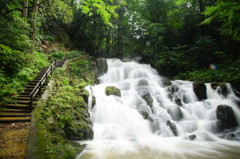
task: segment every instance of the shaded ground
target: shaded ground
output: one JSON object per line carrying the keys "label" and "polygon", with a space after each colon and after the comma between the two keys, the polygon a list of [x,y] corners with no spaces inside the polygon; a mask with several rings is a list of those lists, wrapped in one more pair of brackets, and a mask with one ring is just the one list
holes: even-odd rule
{"label": "shaded ground", "polygon": [[0,123],[0,159],[24,159],[26,155],[27,145],[30,129],[30,122],[22,122],[20,123],[7,123],[9,124],[4,123]]}

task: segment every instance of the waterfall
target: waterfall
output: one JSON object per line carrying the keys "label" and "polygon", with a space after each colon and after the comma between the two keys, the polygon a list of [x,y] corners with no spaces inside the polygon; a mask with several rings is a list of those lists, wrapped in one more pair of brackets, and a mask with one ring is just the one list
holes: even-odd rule
{"label": "waterfall", "polygon": [[[154,159],[208,159],[212,158],[225,159],[237,159],[240,155],[239,149],[240,147],[240,110],[235,101],[239,100],[232,91],[231,86],[227,83],[227,94],[221,94],[221,88],[212,89],[211,84],[206,84],[206,90],[207,98],[203,100],[199,100],[194,91],[192,82],[179,80],[171,81],[171,84],[166,85],[166,79],[158,74],[150,65],[142,64],[135,62],[123,62],[118,59],[107,59],[108,71],[100,77],[100,84],[93,86],[87,88],[90,93],[89,112],[94,125],[94,137],[93,141],[81,141],[80,143],[85,143],[89,146],[76,158],[81,159]],[[114,86],[121,90],[121,97],[112,95],[108,96],[104,93],[107,86]],[[220,121],[221,113],[225,110],[232,113],[234,117],[230,117],[235,124],[228,124],[225,118]],[[94,96],[96,100],[96,104],[92,107],[92,99]]]}

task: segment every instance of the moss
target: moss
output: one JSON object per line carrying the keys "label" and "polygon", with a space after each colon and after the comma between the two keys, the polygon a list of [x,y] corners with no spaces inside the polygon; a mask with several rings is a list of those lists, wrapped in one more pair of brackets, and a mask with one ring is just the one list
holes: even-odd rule
{"label": "moss", "polygon": [[108,86],[107,88],[106,86],[105,92],[107,96],[112,95],[118,96],[121,97],[121,91],[117,88],[113,86]]}

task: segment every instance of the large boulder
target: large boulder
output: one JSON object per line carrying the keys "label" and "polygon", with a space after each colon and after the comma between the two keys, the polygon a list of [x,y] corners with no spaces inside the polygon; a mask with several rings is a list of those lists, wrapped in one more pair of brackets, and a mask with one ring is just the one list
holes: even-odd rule
{"label": "large boulder", "polygon": [[199,100],[203,100],[207,99],[206,88],[205,83],[201,82],[194,82],[193,85],[193,89],[198,99]]}
{"label": "large boulder", "polygon": [[112,95],[113,95],[121,97],[121,93],[120,89],[119,89],[114,86],[109,86],[105,88],[105,92],[107,96]]}
{"label": "large boulder", "polygon": [[97,65],[98,73],[101,75],[107,72],[108,68],[107,62],[105,58],[100,58],[98,59],[97,60]]}
{"label": "large boulder", "polygon": [[178,135],[177,130],[175,123],[174,123],[169,120],[167,120],[166,125],[169,126],[172,131],[175,137],[176,136]]}
{"label": "large boulder", "polygon": [[226,105],[218,105],[216,110],[216,114],[218,121],[219,119],[219,124],[218,126],[220,130],[229,129],[236,127],[238,125],[237,122],[235,115],[232,108],[230,106]]}

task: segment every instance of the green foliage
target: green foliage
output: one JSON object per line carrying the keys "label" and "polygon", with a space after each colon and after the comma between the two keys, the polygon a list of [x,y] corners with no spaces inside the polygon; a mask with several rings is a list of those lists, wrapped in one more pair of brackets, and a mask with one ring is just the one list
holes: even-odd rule
{"label": "green foliage", "polygon": [[[87,63],[91,63],[91,57],[85,56],[87,55],[82,55],[81,58],[74,59],[69,62],[66,69],[64,68],[57,68],[54,73],[53,79],[52,79],[55,83],[55,88],[51,95],[45,104],[36,112],[37,118],[37,125],[40,130],[45,133],[39,133],[38,136],[41,140],[38,145],[39,147],[43,145],[42,143],[45,143],[44,147],[41,151],[45,156],[41,158],[62,158],[66,159],[75,158],[77,153],[82,150],[81,149],[80,145],[73,143],[67,139],[73,139],[84,140],[92,137],[92,131],[89,125],[92,123],[87,119],[89,116],[87,108],[87,104],[84,100],[82,94],[84,94],[84,87],[89,84],[89,81],[93,81],[95,79],[89,80],[91,79],[85,80],[79,78],[79,73],[80,71],[82,76],[87,76],[92,70],[91,66],[87,69],[85,69]],[[74,70],[76,67],[81,71]],[[85,67],[78,67],[80,66],[85,66]]]}
{"label": "green foliage", "polygon": [[234,40],[236,40],[240,41],[240,26],[239,28],[240,22],[240,16],[239,14],[240,10],[240,6],[239,2],[235,1],[229,1],[217,0],[215,4],[215,5],[207,7],[204,13],[204,15],[208,16],[209,17],[205,19],[202,24],[208,24],[212,22],[213,21],[217,21],[221,22],[221,27],[220,31],[222,34],[231,36]]}
{"label": "green foliage", "polygon": [[104,23],[110,26],[112,26],[112,23],[110,21],[111,17],[117,18],[118,16],[118,15],[115,10],[119,7],[118,5],[114,4],[114,1],[112,0],[104,0],[106,1],[100,0],[83,0],[79,6],[84,14],[88,14],[86,15],[91,16],[94,14],[98,14],[102,19]]}
{"label": "green foliage", "polygon": [[11,101],[16,97],[18,93],[22,91],[27,82],[28,81],[33,79],[36,75],[36,74],[39,70],[40,69],[49,65],[46,55],[36,52],[33,54],[26,54],[20,51],[14,50],[4,45],[0,44],[0,57],[1,55],[0,61],[1,65],[0,66],[0,89],[4,91],[0,91],[0,101],[6,103]]}
{"label": "green foliage", "polygon": [[190,72],[182,73],[176,77],[174,78],[179,78],[194,81],[213,82],[234,82],[232,83],[238,82],[240,81],[240,77],[239,73],[240,69],[240,60],[237,61],[233,63],[229,63],[226,65],[219,66],[218,69],[214,70],[210,69],[210,68],[207,70],[198,70]]}
{"label": "green foliage", "polygon": [[67,24],[71,23],[71,22],[73,18],[73,13],[72,8],[63,1],[61,0],[57,0],[50,2],[49,6],[48,4],[46,10],[44,10],[45,14],[45,18],[47,19],[48,23],[50,23],[59,22],[63,24]]}
{"label": "green foliage", "polygon": [[1,44],[0,45],[0,54],[1,58],[0,61],[1,65],[0,66],[0,70],[4,72],[1,73],[3,73],[10,76],[17,73],[25,64],[24,63],[26,59],[26,54],[20,51],[16,50],[14,50],[5,45]]}
{"label": "green foliage", "polygon": [[21,16],[21,12],[17,11],[14,11],[6,15],[6,17],[0,17],[0,30],[1,28],[0,36],[0,41],[1,43],[6,45],[15,50],[26,51],[30,48],[31,43],[30,39],[28,35],[30,32],[30,26],[27,21],[23,18]]}

